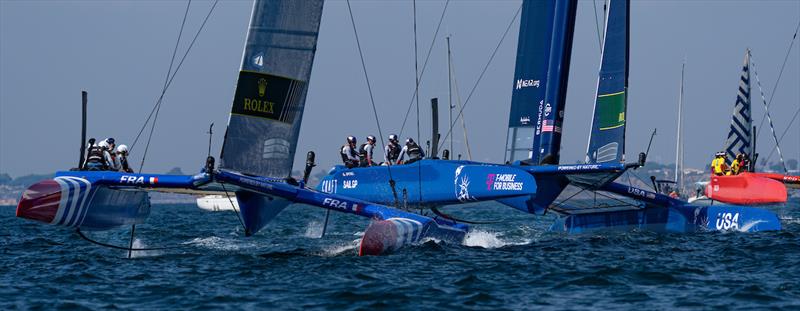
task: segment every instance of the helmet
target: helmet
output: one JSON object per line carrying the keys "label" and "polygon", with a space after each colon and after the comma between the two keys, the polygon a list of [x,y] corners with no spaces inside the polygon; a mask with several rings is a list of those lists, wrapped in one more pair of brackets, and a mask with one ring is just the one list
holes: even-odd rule
{"label": "helmet", "polygon": [[718,152],[716,153],[716,157],[723,157],[727,154],[723,151]]}
{"label": "helmet", "polygon": [[105,141],[110,145],[114,145],[115,143],[115,139],[113,138],[107,138]]}
{"label": "helmet", "polygon": [[128,147],[126,145],[122,144],[116,148],[116,153],[119,154],[127,154],[128,152]]}
{"label": "helmet", "polygon": [[414,140],[413,139],[409,137],[410,138],[407,138],[405,143],[407,144],[414,143]]}
{"label": "helmet", "polygon": [[389,141],[391,142],[395,142],[395,144],[398,140],[398,136],[396,134],[392,134],[390,135],[389,136]]}
{"label": "helmet", "polygon": [[103,140],[97,144],[97,146],[103,149],[109,149],[110,147],[108,142],[106,141],[108,140]]}
{"label": "helmet", "polygon": [[347,139],[347,143],[352,144],[356,144],[356,141],[357,143],[356,137],[352,136],[348,136]]}
{"label": "helmet", "polygon": [[376,140],[376,138],[374,136],[370,135],[368,136],[367,136],[366,140],[369,142],[373,142],[373,144]]}

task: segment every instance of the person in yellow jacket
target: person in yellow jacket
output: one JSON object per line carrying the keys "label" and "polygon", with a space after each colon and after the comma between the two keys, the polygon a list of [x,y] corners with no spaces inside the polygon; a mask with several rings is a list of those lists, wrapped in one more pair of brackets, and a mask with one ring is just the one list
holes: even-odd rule
{"label": "person in yellow jacket", "polygon": [[728,168],[726,156],[725,152],[717,152],[716,155],[715,159],[712,161],[711,165],[711,169],[713,174],[718,176],[722,176],[726,174],[726,171],[728,171]]}
{"label": "person in yellow jacket", "polygon": [[742,166],[744,159],[744,158],[743,154],[737,154],[736,158],[734,160],[731,165],[730,171],[726,174],[729,175],[738,175],[741,171]]}

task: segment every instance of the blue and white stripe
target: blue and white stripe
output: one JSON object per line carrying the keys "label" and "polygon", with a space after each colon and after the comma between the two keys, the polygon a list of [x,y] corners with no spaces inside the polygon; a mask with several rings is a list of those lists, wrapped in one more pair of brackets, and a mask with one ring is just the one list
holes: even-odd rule
{"label": "blue and white stripe", "polygon": [[390,218],[386,220],[389,221],[396,225],[397,231],[396,246],[399,247],[406,244],[414,243],[418,242],[421,237],[422,231],[423,226],[421,222],[414,220],[406,218]]}
{"label": "blue and white stripe", "polygon": [[53,178],[61,187],[61,197],[56,215],[50,224],[69,227],[77,227],[82,224],[88,210],[89,202],[89,197],[92,191],[92,184],[87,180],[82,178],[67,176]]}
{"label": "blue and white stripe", "polygon": [[753,152],[751,144],[752,140],[751,94],[750,77],[750,53],[748,49],[745,55],[741,78],[740,78],[737,98],[733,112],[731,125],[724,149],[729,159],[734,158],[740,153],[747,154],[751,156]]}

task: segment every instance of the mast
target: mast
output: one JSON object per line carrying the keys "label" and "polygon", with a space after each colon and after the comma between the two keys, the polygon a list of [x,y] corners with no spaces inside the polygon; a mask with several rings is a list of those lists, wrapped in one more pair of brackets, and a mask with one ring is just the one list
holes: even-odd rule
{"label": "mast", "polygon": [[[449,127],[449,131],[452,132],[453,124],[452,117],[452,111],[454,107],[452,103],[452,79],[451,58],[450,37],[449,34],[446,38],[447,44],[447,52],[448,74],[448,104],[449,116],[448,121]],[[454,152],[453,147],[453,134],[449,135],[449,149],[452,154]]]}
{"label": "mast", "polygon": [[682,65],[678,107],[678,121],[677,134],[676,149],[675,172],[675,176],[676,188],[680,191],[682,190],[683,168],[683,163],[682,128],[682,110],[683,106],[684,86],[685,60]]}

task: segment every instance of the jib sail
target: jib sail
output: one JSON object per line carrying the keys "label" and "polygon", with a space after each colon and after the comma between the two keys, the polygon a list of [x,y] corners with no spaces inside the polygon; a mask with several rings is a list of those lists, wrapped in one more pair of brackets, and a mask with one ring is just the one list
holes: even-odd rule
{"label": "jib sail", "polygon": [[288,177],[291,172],[315,52],[323,5],[323,0],[257,0],[254,4],[243,55],[242,63],[221,156],[221,167],[249,174],[272,177]]}
{"label": "jib sail", "polygon": [[605,37],[603,46],[593,119],[587,153],[587,163],[624,162],[628,76],[629,72],[629,0],[611,0],[608,8],[605,29]]}

